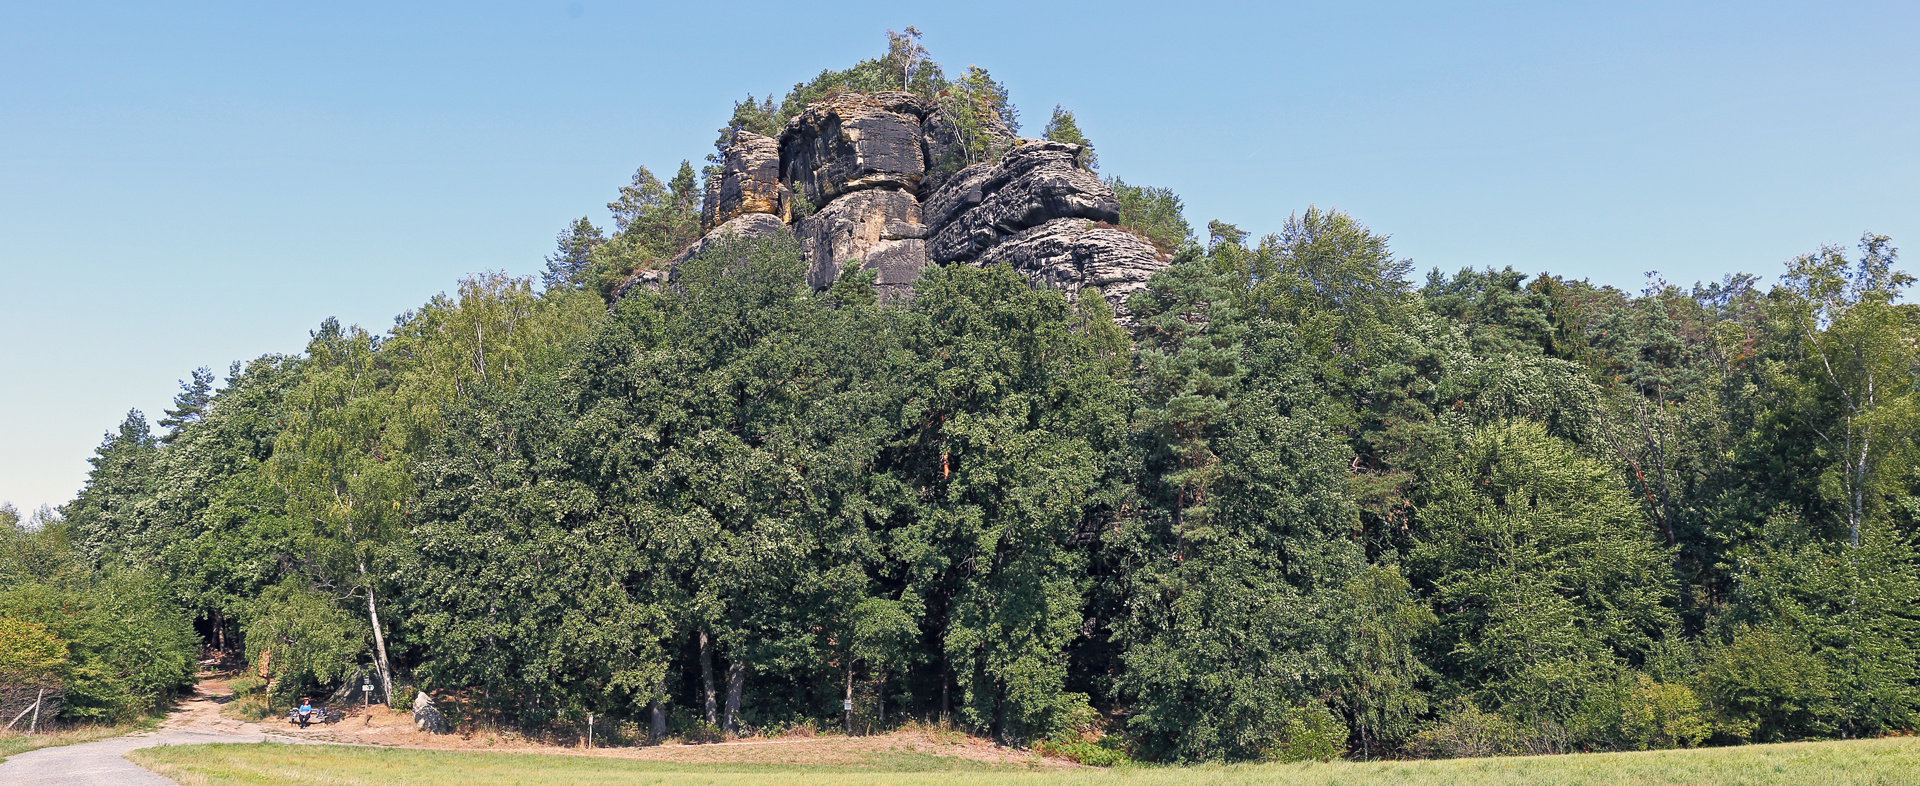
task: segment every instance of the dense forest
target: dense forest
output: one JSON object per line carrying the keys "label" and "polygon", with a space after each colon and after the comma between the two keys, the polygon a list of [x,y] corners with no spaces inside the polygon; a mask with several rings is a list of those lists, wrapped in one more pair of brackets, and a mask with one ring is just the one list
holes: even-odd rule
{"label": "dense forest", "polygon": [[[0,511],[0,677],[9,687],[58,687],[67,718],[128,718],[169,702],[207,649],[263,673],[281,703],[368,669],[380,696],[404,706],[419,689],[530,732],[611,717],[635,738],[943,721],[1014,744],[1097,739],[1144,761],[1440,756],[1672,747],[1891,734],[1912,729],[1920,712],[1920,317],[1888,237],[1814,249],[1773,272],[1683,287],[1651,276],[1641,292],[1509,269],[1415,272],[1355,216],[1309,207],[1255,234],[1219,221],[1191,230],[1175,194],[1110,177],[1124,224],[1172,257],[1120,318],[1091,288],[1072,298],[1005,267],[929,267],[906,300],[875,298],[869,273],[814,291],[794,240],[782,236],[714,242],[675,268],[672,286],[614,292],[614,284],[698,239],[701,171],[686,161],[666,183],[643,168],[616,195],[611,233],[583,218],[566,228],[540,279],[477,274],[377,332],[326,320],[303,351],[194,372],[156,428],[134,411],[100,444],[85,488],[61,510]],[[977,67],[950,81],[906,35],[886,55],[735,108],[726,129],[776,127],[817,96],[904,86],[1018,126],[1004,88]],[[1092,148],[1070,112],[1056,107],[1043,135]]]}

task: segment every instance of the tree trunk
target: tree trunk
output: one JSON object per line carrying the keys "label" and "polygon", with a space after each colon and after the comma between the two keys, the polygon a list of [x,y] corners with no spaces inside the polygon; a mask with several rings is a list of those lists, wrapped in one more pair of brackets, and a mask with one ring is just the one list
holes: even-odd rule
{"label": "tree trunk", "polygon": [[650,740],[657,742],[665,737],[667,729],[666,713],[661,699],[656,698],[651,704],[650,711],[651,718],[650,735]]}
{"label": "tree trunk", "polygon": [[[366,588],[367,607],[376,647],[376,669],[381,680],[383,694],[386,698],[386,703],[391,704],[392,692],[392,681],[388,655],[378,615],[372,583],[368,579]],[[365,562],[363,558],[358,564],[359,572],[366,581],[367,571]]]}
{"label": "tree trunk", "polygon": [[703,630],[697,633],[698,645],[698,660],[701,678],[701,685],[704,701],[704,716],[706,724],[710,727],[717,727],[719,722],[712,670],[711,653],[709,645],[709,635]]}
{"label": "tree trunk", "polygon": [[843,707],[847,735],[852,737],[853,731],[852,695],[853,677],[853,669],[849,663],[845,677],[845,689]]}
{"label": "tree trunk", "polygon": [[736,661],[729,663],[727,675],[727,689],[725,702],[724,731],[729,734],[738,734],[738,718],[744,685],[745,671],[742,664]]}

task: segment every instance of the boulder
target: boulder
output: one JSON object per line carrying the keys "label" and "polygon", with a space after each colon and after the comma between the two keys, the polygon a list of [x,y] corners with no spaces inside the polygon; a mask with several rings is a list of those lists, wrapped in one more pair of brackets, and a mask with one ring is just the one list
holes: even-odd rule
{"label": "boulder", "polygon": [[[924,197],[940,189],[958,170],[983,162],[972,160],[962,144],[961,126],[950,106],[941,105],[929,112],[923,121],[923,145],[927,171],[921,182],[919,192]],[[979,119],[976,133],[985,137],[984,163],[992,164],[1016,144],[1018,137],[997,113],[990,113]]]}
{"label": "boulder", "polygon": [[864,269],[877,270],[876,287],[884,300],[906,293],[926,263],[925,243],[926,227],[922,225],[920,207],[911,194],[890,188],[857,191],[837,198],[819,212],[794,224],[794,232],[809,263],[808,283],[816,290],[830,288],[849,259],[860,259]]}
{"label": "boulder", "polygon": [[1079,165],[1082,147],[1074,144],[1025,139],[983,175],[957,176],[928,198],[928,205],[942,216],[953,216],[943,223],[930,225],[936,229],[927,249],[930,260],[942,264],[970,261],[1010,236],[1056,219],[1077,218],[1109,223],[1118,221],[1118,204],[1111,191],[1099,178]]}
{"label": "boulder", "polygon": [[626,296],[630,291],[636,287],[658,290],[668,279],[668,272],[658,270],[641,270],[632,273],[614,288],[613,297],[616,301]]}
{"label": "boulder", "polygon": [[786,223],[776,216],[764,213],[746,213],[725,222],[708,232],[673,258],[669,264],[669,270],[676,269],[680,263],[697,255],[718,239],[732,236],[757,237],[788,231]]}
{"label": "boulder", "polygon": [[1146,239],[1125,230],[1077,218],[1054,219],[1004,239],[972,261],[976,265],[987,266],[1005,263],[1041,284],[1075,293],[1083,287],[1094,286],[1107,298],[1122,323],[1130,322],[1124,299],[1144,287],[1153,274],[1166,267],[1169,261]]}
{"label": "boulder", "polygon": [[710,178],[702,215],[702,230],[710,230],[740,215],[756,213],[774,215],[785,221],[789,219],[790,191],[780,181],[780,147],[776,139],[744,131],[736,131],[734,141],[726,148],[722,170],[716,178]]}
{"label": "boulder", "polygon": [[449,726],[444,716],[437,708],[428,694],[420,691],[413,700],[412,717],[417,729],[433,734],[445,734],[449,732]]}
{"label": "boulder", "polygon": [[914,191],[925,172],[921,120],[927,109],[922,99],[907,92],[889,91],[870,94],[844,94],[817,101],[788,123],[779,141],[780,169],[784,180],[800,195],[820,207],[843,194],[878,186]]}

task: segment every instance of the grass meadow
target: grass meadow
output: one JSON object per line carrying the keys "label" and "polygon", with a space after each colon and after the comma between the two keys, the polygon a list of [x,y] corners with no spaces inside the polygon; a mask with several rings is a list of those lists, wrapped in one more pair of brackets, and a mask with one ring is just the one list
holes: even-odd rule
{"label": "grass meadow", "polygon": [[938,786],[1240,786],[1498,786],[1522,784],[1664,786],[1819,784],[1826,786],[1920,784],[1920,737],[1648,752],[1484,759],[1358,763],[1261,764],[1068,770],[999,766],[921,754],[877,755],[859,766],[684,764],[569,755],[480,753],[356,747],[263,744],[165,747],[133,751],[127,757],[186,786],[337,784],[395,784],[407,786],[489,786],[493,784],[704,784],[714,786],[892,786],[908,784]]}

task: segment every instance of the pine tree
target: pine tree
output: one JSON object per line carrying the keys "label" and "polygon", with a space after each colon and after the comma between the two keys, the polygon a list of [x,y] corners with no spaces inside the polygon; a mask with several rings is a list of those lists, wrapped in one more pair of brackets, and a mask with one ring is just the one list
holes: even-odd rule
{"label": "pine tree", "polygon": [[108,433],[89,462],[93,465],[85,487],[62,511],[68,522],[76,551],[93,564],[133,561],[146,526],[140,505],[150,499],[152,482],[151,472],[157,448],[145,415],[131,409],[117,429]]}
{"label": "pine tree", "polygon": [[607,240],[601,230],[593,225],[586,216],[571,223],[568,229],[557,235],[556,253],[546,258],[547,269],[542,278],[543,286],[549,290],[561,288],[577,288],[585,285],[591,264],[591,253],[594,248]]}
{"label": "pine tree", "polygon": [[182,381],[180,393],[175,396],[173,409],[164,410],[166,416],[158,421],[159,425],[170,430],[158,440],[163,444],[171,444],[177,439],[184,428],[203,419],[212,400],[213,375],[208,367],[202,367],[192,372],[190,381]]}
{"label": "pine tree", "polygon": [[1078,127],[1074,114],[1056,104],[1050,119],[1045,127],[1043,135],[1047,140],[1079,145],[1084,148],[1081,161],[1089,171],[1097,170],[1098,160],[1092,143]]}

